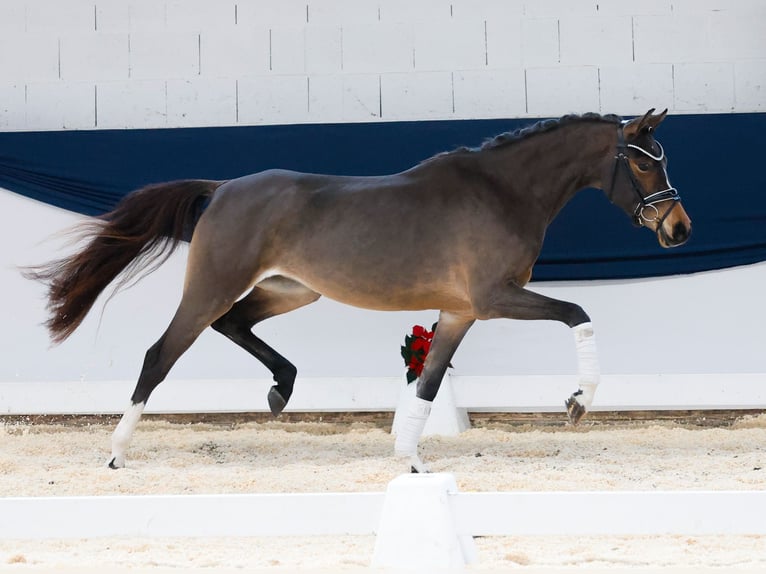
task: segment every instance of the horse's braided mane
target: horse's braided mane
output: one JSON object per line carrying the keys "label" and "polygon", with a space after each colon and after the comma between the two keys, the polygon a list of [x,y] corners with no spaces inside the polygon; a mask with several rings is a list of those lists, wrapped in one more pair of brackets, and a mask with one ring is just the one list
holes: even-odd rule
{"label": "horse's braided mane", "polygon": [[586,122],[619,124],[622,120],[620,116],[612,114],[585,113],[580,115],[572,114],[563,116],[557,119],[545,119],[519,129],[502,133],[492,138],[485,140],[481,146],[477,148],[462,147],[435,155],[433,159],[457,153],[474,152],[500,148],[510,145],[536,135],[553,131],[561,127],[573,124]]}

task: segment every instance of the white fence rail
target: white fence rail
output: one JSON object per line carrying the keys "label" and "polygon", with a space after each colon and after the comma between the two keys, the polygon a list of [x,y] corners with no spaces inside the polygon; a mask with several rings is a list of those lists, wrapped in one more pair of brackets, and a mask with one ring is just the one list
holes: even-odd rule
{"label": "white fence rail", "polygon": [[[315,535],[373,535],[377,533],[386,494],[382,492],[360,493],[106,496],[86,497],[34,497],[0,498],[0,539],[91,538],[129,536],[152,537],[223,537]],[[450,494],[449,500],[458,534],[475,536],[538,535],[653,535],[766,534],[766,491],[607,491],[603,492],[498,492]]]}

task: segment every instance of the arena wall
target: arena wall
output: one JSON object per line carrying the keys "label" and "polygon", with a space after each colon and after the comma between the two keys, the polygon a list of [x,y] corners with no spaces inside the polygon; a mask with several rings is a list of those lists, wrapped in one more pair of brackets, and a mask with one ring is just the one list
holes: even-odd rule
{"label": "arena wall", "polygon": [[[639,114],[651,107],[668,108],[672,114],[739,112],[757,114],[766,111],[766,47],[761,30],[766,6],[758,0],[547,1],[324,1],[99,1],[8,1],[0,4],[0,129],[6,131],[162,128],[279,124],[487,118],[534,118],[589,111]],[[534,283],[535,290],[583,304],[597,325],[604,374],[720,374],[724,377],[764,372],[764,263],[722,271],[634,281]],[[146,349],[159,337],[173,313],[182,286],[184,254],[180,253],[141,284],[113,298],[102,315],[100,302],[76,336],[52,350],[40,323],[44,320],[43,289],[21,279],[14,266],[47,260],[61,251],[63,239],[43,240],[81,217],[2,190],[0,197],[1,276],[3,285],[0,381],[135,380]],[[314,305],[263,324],[258,333],[297,364],[302,377],[401,377],[399,346],[413,323],[431,325],[436,313],[379,313],[352,309],[323,299]],[[455,358],[455,374],[473,376],[567,375],[577,370],[571,332],[558,324],[497,321],[476,324]],[[170,373],[176,379],[264,378],[268,373],[248,355],[215,333],[205,333]]]}

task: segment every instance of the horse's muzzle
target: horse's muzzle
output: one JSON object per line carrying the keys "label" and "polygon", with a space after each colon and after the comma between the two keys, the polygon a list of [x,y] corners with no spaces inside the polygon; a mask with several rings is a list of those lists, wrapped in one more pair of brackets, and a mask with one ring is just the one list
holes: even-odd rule
{"label": "horse's muzzle", "polygon": [[680,246],[687,242],[691,233],[691,226],[684,223],[685,222],[678,221],[672,225],[670,232],[667,231],[664,225],[659,226],[657,233],[659,243],[662,247],[669,248]]}

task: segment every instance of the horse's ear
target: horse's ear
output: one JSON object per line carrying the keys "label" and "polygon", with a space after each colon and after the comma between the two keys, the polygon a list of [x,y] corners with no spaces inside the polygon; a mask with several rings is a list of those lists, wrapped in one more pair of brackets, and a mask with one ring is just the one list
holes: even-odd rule
{"label": "horse's ear", "polygon": [[644,116],[635,118],[624,125],[623,130],[626,139],[632,139],[642,134],[650,133],[655,130],[658,125],[664,120],[668,112],[667,108],[660,113],[655,115],[653,113],[655,108],[651,108]]}

